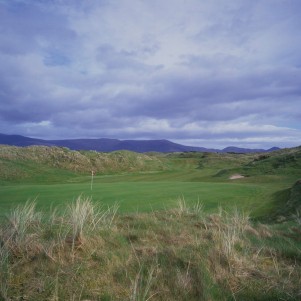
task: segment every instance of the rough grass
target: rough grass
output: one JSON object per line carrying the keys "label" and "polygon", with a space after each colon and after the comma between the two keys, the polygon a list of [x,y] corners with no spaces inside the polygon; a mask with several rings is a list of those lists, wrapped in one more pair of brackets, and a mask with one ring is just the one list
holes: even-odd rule
{"label": "rough grass", "polygon": [[270,175],[300,176],[301,160],[301,147],[294,147],[296,148],[284,149],[272,152],[261,154],[256,154],[252,156],[248,155],[248,160],[242,161],[238,165],[239,161],[234,159],[234,164],[230,167],[226,167],[219,171],[216,175],[218,177],[229,177],[231,174],[236,173],[249,177],[255,176]]}
{"label": "rough grass", "polygon": [[163,170],[167,168],[163,159],[159,156],[155,156],[144,154],[140,154],[128,151],[119,151],[108,153],[101,153],[93,151],[72,151],[66,148],[39,146],[19,147],[0,145],[0,165],[1,169],[0,180],[8,182],[15,181],[42,183],[47,177],[49,182],[55,182],[69,179],[81,174],[91,174],[91,169],[98,174],[143,171]]}
{"label": "rough grass", "polygon": [[[53,210],[51,215],[37,212],[34,203],[29,203],[12,211],[0,228],[0,268],[1,274],[0,299],[6,300],[175,300],[301,300],[301,250],[300,239],[301,227],[298,220],[273,226],[253,223],[247,214],[235,209],[227,212],[220,208],[215,214],[205,214],[201,203],[189,204],[183,198],[179,199],[176,207],[169,210],[155,211],[148,213],[116,214],[116,208],[96,207],[90,199],[80,198],[63,210]],[[15,224],[17,215],[22,222]]]}

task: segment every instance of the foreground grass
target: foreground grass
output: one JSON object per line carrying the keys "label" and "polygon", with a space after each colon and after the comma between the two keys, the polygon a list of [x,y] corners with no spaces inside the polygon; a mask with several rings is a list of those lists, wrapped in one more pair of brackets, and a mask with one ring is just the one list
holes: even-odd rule
{"label": "foreground grass", "polygon": [[65,210],[55,211],[46,215],[36,210],[33,202],[13,209],[1,227],[0,236],[0,268],[1,274],[0,299],[5,300],[169,300],[300,300],[301,296],[301,224],[298,215],[296,220],[273,226],[252,223],[247,215],[237,210],[227,211],[220,209],[217,213],[205,214],[201,203],[188,204],[183,198],[179,199],[175,207],[167,210],[155,211],[149,213],[117,214],[117,206],[96,206],[88,199],[79,198],[74,202],[69,204]]}

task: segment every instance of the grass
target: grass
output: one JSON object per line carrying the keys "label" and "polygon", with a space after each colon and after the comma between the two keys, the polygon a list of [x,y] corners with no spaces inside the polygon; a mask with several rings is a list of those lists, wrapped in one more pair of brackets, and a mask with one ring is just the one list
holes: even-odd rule
{"label": "grass", "polygon": [[[242,209],[251,210],[252,217],[264,217],[284,208],[286,197],[281,191],[289,191],[292,185],[298,178],[297,173],[300,169],[294,167],[293,163],[299,162],[299,148],[280,151],[263,156],[256,154],[237,154],[191,153],[167,154],[137,154],[130,152],[116,152],[108,154],[92,152],[77,152],[59,148],[36,147],[22,148],[4,146],[0,148],[0,163],[2,172],[0,176],[0,205],[2,217],[14,206],[36,198],[38,208],[45,209],[65,203],[75,199],[82,194],[95,200],[99,200],[110,206],[116,202],[120,203],[120,211],[125,213],[137,210],[146,212],[155,209],[169,208],[174,205],[176,199],[183,196],[188,204],[199,199],[205,206],[207,211],[214,210],[217,206],[221,205],[225,208],[235,205]],[[242,171],[247,167],[253,170],[253,176],[233,181],[229,180],[229,175]],[[276,173],[262,173],[262,164],[270,167],[279,162],[279,167]],[[91,167],[96,173],[93,184],[93,188],[91,192]],[[293,159],[285,159],[293,154]]]}
{"label": "grass", "polygon": [[[136,210],[143,211],[149,211],[153,209],[162,209],[174,206],[175,201],[179,196],[184,196],[188,204],[198,199],[206,205],[206,210],[214,210],[217,206],[230,207],[236,204],[241,208],[250,209],[256,215],[260,215],[265,211],[269,210],[269,203],[263,203],[262,199],[268,200],[269,187],[257,184],[218,183],[198,182],[182,182],[174,181],[160,182],[156,181],[150,182],[114,182],[108,183],[98,182],[96,178],[91,192],[89,183],[41,185],[18,185],[4,186],[0,187],[0,202],[3,216],[10,208],[29,199],[36,198],[38,208],[49,208],[51,205],[56,206],[77,198],[78,195],[82,194],[90,197],[94,200],[100,200],[107,205],[111,205],[116,202],[119,202],[121,212],[132,212]],[[267,208],[262,208],[265,204]]]}
{"label": "grass", "polygon": [[[5,223],[0,228],[1,247],[0,252],[1,276],[0,298],[4,300],[121,300],[239,300],[300,300],[301,263],[300,258],[301,249],[297,237],[286,237],[285,240],[296,250],[293,254],[290,249],[281,248],[278,242],[289,233],[289,228],[296,227],[301,231],[300,225],[293,220],[288,227],[276,227],[253,223],[248,215],[237,209],[227,210],[220,209],[213,214],[205,214],[197,201],[189,207],[182,197],[177,206],[168,210],[154,211],[147,213],[116,214],[116,208],[99,209],[87,198],[80,197],[63,211],[55,210],[49,215],[37,211],[34,203],[27,203],[23,211],[22,231],[15,232],[6,225],[14,220],[10,217],[20,215],[20,208],[16,208]],[[16,245],[18,235],[31,244]],[[99,218],[107,211],[106,219]],[[80,232],[81,240],[77,239]]]}
{"label": "grass", "polygon": [[23,183],[60,183],[79,175],[84,174],[91,174],[91,169],[100,174],[142,171],[154,171],[166,169],[165,161],[159,157],[125,151],[121,151],[109,153],[100,153],[92,151],[88,152],[84,152],[72,151],[65,148],[37,146],[26,147],[24,148],[0,145],[0,164],[1,170],[0,179],[4,184],[8,182]]}
{"label": "grass", "polygon": [[[209,153],[137,154],[130,152],[116,152],[108,154],[92,152],[74,152],[67,149],[40,147],[21,148],[0,146],[0,281],[0,300],[196,300],[301,300],[301,257],[300,168],[301,164],[300,147],[266,154],[213,154]],[[229,176],[236,173],[244,174],[245,178],[230,181]],[[91,190],[91,168],[96,172]]]}

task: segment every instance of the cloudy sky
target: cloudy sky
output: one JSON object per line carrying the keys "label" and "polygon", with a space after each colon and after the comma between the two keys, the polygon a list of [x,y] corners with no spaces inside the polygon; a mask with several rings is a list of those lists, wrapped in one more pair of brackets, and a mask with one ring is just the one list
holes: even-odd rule
{"label": "cloudy sky", "polygon": [[287,147],[301,145],[301,0],[116,0],[0,0],[0,133],[17,134],[46,139],[75,138],[166,139],[183,144],[210,147],[225,147],[231,145],[246,147]]}

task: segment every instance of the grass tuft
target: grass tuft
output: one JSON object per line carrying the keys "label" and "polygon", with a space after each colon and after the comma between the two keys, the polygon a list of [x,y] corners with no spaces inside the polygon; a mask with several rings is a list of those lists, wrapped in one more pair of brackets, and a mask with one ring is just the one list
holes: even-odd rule
{"label": "grass tuft", "polygon": [[141,267],[135,278],[132,282],[131,290],[130,301],[147,301],[152,299],[157,293],[150,294],[150,290],[153,283],[155,279],[154,275],[157,268],[152,266],[147,272],[147,274],[145,278],[143,275],[143,267]]}
{"label": "grass tuft", "polygon": [[[22,207],[18,207],[0,227],[0,300],[114,300],[118,301],[179,300],[261,300],[265,291],[264,300],[300,300],[301,260],[301,246],[297,236],[291,236],[301,229],[297,221],[290,221],[289,225],[282,223],[277,230],[274,225],[254,224],[247,214],[236,209],[227,212],[221,208],[215,214],[204,214],[200,203],[189,206],[182,197],[179,201],[178,207],[169,211],[157,211],[127,215],[117,214],[118,205],[109,208],[94,203],[91,199],[80,196],[75,202],[69,204],[65,211],[55,209],[47,216],[35,211],[35,204],[27,203]],[[16,222],[18,216],[21,220]]]}
{"label": "grass tuft", "polygon": [[180,217],[184,215],[201,215],[201,214],[203,211],[203,202],[202,204],[199,200],[195,203],[189,206],[186,201],[184,197],[182,196],[183,197],[179,197],[177,201],[177,207],[175,210],[175,214],[179,216]]}

